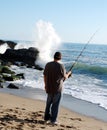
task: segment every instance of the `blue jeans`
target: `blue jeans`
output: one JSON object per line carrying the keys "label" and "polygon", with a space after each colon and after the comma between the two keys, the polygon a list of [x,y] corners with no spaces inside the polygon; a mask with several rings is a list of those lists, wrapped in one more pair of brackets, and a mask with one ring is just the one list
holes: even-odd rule
{"label": "blue jeans", "polygon": [[52,121],[50,122],[55,122],[57,118],[59,108],[59,104],[61,99],[61,92],[59,92],[55,94],[48,94],[47,96],[47,100],[46,104],[45,113],[44,120],[47,120],[45,121],[50,120]]}

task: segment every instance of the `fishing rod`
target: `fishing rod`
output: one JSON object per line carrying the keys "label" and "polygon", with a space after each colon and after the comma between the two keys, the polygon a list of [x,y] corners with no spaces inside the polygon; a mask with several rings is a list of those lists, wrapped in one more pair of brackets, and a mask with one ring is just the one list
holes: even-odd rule
{"label": "fishing rod", "polygon": [[86,48],[87,46],[93,38],[98,31],[100,29],[97,29],[92,35],[89,39],[87,43],[86,43],[84,47],[80,53],[77,57],[75,61],[70,68],[69,71],[73,70],[72,69],[75,65],[82,54]]}

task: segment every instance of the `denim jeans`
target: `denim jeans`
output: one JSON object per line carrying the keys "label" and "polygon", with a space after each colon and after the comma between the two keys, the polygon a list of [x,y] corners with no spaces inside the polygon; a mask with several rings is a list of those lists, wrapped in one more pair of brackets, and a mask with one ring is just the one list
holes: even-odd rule
{"label": "denim jeans", "polygon": [[59,105],[61,98],[61,92],[59,92],[55,94],[49,94],[47,95],[47,99],[45,113],[44,120],[51,120],[51,122],[55,122],[57,118],[58,115]]}

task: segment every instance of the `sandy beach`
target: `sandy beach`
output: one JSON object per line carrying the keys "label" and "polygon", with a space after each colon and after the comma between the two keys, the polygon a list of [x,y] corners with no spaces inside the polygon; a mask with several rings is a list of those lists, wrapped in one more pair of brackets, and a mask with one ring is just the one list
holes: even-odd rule
{"label": "sandy beach", "polygon": [[58,117],[58,121],[61,123],[57,126],[53,126],[50,124],[46,124],[43,119],[45,106],[45,102],[40,100],[25,98],[13,95],[12,94],[0,93],[0,130],[51,130],[49,129],[54,130],[107,130],[107,123],[96,119],[78,114],[62,107],[60,107],[60,111]]}

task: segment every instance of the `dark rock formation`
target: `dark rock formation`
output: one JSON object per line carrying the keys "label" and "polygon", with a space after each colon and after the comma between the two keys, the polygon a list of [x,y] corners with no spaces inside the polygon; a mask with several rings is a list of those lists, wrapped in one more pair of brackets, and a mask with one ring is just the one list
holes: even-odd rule
{"label": "dark rock formation", "polygon": [[3,73],[11,74],[15,74],[15,72],[11,70],[10,70],[8,66],[4,66],[0,65],[0,74]]}
{"label": "dark rock formation", "polygon": [[35,64],[39,54],[39,52],[37,48],[31,47],[27,49],[25,48],[21,49],[17,49],[17,50],[13,48],[18,44],[12,41],[8,41],[0,40],[0,46],[4,44],[7,44],[10,48],[11,49],[7,49],[4,54],[0,54],[0,58],[2,65],[13,64],[18,65],[19,62],[22,63],[20,64],[28,67],[33,68],[40,70],[43,70],[43,68],[36,64]]}
{"label": "dark rock formation", "polygon": [[12,83],[10,83],[7,87],[7,88],[14,89],[18,89],[20,88]]}
{"label": "dark rock formation", "polygon": [[14,49],[17,44],[18,43],[16,43],[12,41],[6,41],[6,42],[11,49]]}
{"label": "dark rock formation", "polygon": [[0,81],[0,88],[3,88],[3,86]]}
{"label": "dark rock formation", "polygon": [[23,62],[27,64],[32,66],[35,65],[35,62],[37,59],[39,52],[36,48],[31,48],[27,49],[16,49],[18,50],[11,49],[7,49],[5,53],[0,55],[0,57],[2,60],[9,61],[14,63],[15,62]]}
{"label": "dark rock formation", "polygon": [[25,73],[23,73],[16,74],[16,78],[17,77],[20,79],[25,79],[24,74]]}
{"label": "dark rock formation", "polygon": [[4,40],[0,40],[0,45],[2,45],[6,42]]}
{"label": "dark rock formation", "polygon": [[16,74],[14,71],[10,70],[8,66],[1,66],[0,64],[0,83],[3,82],[8,81],[12,81],[17,80],[24,79],[24,74],[22,73]]}

